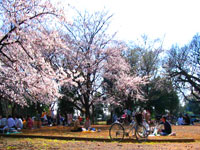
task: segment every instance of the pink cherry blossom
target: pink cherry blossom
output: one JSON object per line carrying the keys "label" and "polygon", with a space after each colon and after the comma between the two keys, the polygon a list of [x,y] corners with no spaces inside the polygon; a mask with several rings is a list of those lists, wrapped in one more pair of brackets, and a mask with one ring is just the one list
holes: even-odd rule
{"label": "pink cherry blossom", "polygon": [[[0,29],[0,86],[1,96],[8,100],[12,101],[21,105],[27,105],[26,98],[28,98],[33,101],[37,101],[48,104],[54,101],[61,96],[59,93],[59,89],[61,82],[66,82],[73,83],[71,79],[62,71],[58,68],[54,68],[50,61],[47,59],[49,54],[53,53],[59,53],[59,49],[65,50],[69,50],[65,43],[64,44],[62,40],[59,35],[59,31],[52,25],[52,26],[49,23],[54,21],[59,24],[59,20],[61,21],[66,20],[61,13],[62,11],[57,9],[48,1],[26,0],[21,0],[15,1],[9,0],[2,0],[0,4],[1,18],[3,24]],[[46,24],[49,24],[48,28]]]}

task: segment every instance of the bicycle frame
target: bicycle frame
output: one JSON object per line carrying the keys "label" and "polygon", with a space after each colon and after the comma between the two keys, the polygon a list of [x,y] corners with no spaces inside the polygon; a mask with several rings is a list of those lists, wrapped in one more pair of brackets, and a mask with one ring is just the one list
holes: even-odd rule
{"label": "bicycle frame", "polygon": [[[138,124],[134,121],[134,122],[127,126],[130,128],[126,129],[125,128],[125,135],[128,136],[129,136],[129,135],[132,130],[132,135],[134,135],[134,130],[136,130]],[[126,131],[127,129],[128,131],[127,133]]]}
{"label": "bicycle frame", "polygon": [[127,125],[126,125],[123,123],[118,122],[118,121],[113,123],[110,128],[109,130],[109,134],[112,141],[113,140],[120,141],[124,139],[124,136],[129,136],[129,135],[132,131],[132,136],[135,136],[138,141],[140,142],[146,140],[148,136],[149,135],[147,130],[143,123],[140,123],[140,124],[134,119],[131,124]]}

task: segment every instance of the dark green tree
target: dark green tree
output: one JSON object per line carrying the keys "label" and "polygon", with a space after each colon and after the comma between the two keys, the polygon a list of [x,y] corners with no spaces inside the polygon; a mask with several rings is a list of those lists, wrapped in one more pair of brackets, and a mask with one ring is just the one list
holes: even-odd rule
{"label": "dark green tree", "polygon": [[152,40],[148,39],[146,35],[142,36],[142,42],[138,44],[136,44],[130,47],[129,51],[125,55],[132,68],[132,73],[136,73],[140,76],[147,76],[149,81],[148,84],[144,85],[143,88],[144,94],[146,99],[147,100],[143,102],[137,101],[134,102],[131,98],[127,99],[132,102],[133,105],[137,107],[138,106],[145,108],[146,107],[152,112],[158,113],[159,114],[163,114],[167,112],[165,111],[168,111],[173,114],[176,114],[175,110],[178,110],[179,104],[179,100],[176,92],[174,86],[173,88],[172,82],[163,76],[161,76],[161,69],[162,71],[161,65],[162,59],[161,55],[162,51],[162,41],[159,39]]}
{"label": "dark green tree", "polygon": [[[143,35],[138,43],[131,45],[128,51],[125,55],[125,56],[130,64],[132,69],[131,69],[133,74],[137,74],[138,76],[142,76],[142,77],[146,76],[148,79],[148,83],[143,86],[143,94],[145,98],[147,101],[151,99],[150,97],[151,93],[150,93],[152,88],[151,85],[154,79],[158,76],[159,72],[160,65],[161,59],[160,55],[162,51],[162,41],[159,39],[150,40],[146,35]],[[132,105],[136,106],[145,107],[145,102],[140,102],[130,97],[128,97],[128,101],[127,103],[129,106],[132,102]]]}
{"label": "dark green tree", "polygon": [[149,97],[149,99],[146,104],[148,108],[154,108],[156,114],[165,114],[167,111],[176,116],[177,116],[179,108],[179,99],[177,93],[173,87],[172,82],[167,80],[168,79],[160,79],[159,77],[155,79],[154,82],[151,83],[150,88],[151,86]]}
{"label": "dark green tree", "polygon": [[[196,115],[200,115],[200,105],[199,101],[195,100],[195,97],[192,95],[191,95],[186,98],[188,99],[185,99],[185,105],[184,109],[185,107],[184,111],[185,113],[190,112]],[[189,102],[188,100],[189,98]]]}
{"label": "dark green tree", "polygon": [[74,106],[72,102],[68,100],[68,98],[64,96],[63,98],[62,96],[62,98],[58,100],[58,108],[61,114],[65,115],[69,113],[74,113]]}
{"label": "dark green tree", "polygon": [[64,96],[59,99],[58,102],[58,109],[61,114],[66,115],[68,113],[74,113],[74,110],[78,104],[77,105],[78,101],[78,98],[75,93],[76,89],[74,88],[70,88],[72,89],[66,88],[64,85],[62,88],[61,86],[61,91],[60,91]]}

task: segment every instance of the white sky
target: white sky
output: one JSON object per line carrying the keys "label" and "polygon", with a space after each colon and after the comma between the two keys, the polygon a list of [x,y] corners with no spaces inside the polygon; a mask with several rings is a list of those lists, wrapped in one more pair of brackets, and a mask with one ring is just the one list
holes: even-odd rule
{"label": "white sky", "polygon": [[165,37],[164,42],[165,48],[169,48],[172,44],[176,44],[183,45],[188,43],[197,32],[200,32],[200,0],[71,0],[69,5],[74,6],[79,10],[83,10],[94,11],[105,9],[114,14],[112,21],[111,27],[112,31],[118,31],[117,38],[119,39],[128,41],[131,40],[133,41],[137,39],[143,34],[147,34],[151,39],[160,37],[161,38]]}

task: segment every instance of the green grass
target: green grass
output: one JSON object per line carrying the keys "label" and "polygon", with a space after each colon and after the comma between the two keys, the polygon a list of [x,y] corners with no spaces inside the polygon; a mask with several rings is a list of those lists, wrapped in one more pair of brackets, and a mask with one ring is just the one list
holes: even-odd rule
{"label": "green grass", "polygon": [[98,125],[106,125],[108,123],[105,121],[99,121],[95,123]]}

